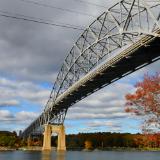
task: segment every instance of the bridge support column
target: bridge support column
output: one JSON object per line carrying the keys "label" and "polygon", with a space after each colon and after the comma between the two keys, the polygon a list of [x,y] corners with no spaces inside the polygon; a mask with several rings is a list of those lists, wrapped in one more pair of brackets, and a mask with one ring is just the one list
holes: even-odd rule
{"label": "bridge support column", "polygon": [[27,146],[30,147],[31,145],[31,140],[32,142],[31,137],[30,135],[27,139]]}
{"label": "bridge support column", "polygon": [[66,149],[65,134],[65,129],[64,125],[45,125],[44,137],[43,142],[43,146],[42,150],[51,150],[51,135],[52,133],[56,133],[58,134],[58,138],[57,151],[65,151]]}
{"label": "bridge support column", "polygon": [[[66,149],[65,135],[65,127],[62,125],[60,125],[59,128],[58,138],[58,142],[57,151],[65,151]],[[54,128],[53,126],[53,130],[54,132]]]}
{"label": "bridge support column", "polygon": [[45,125],[45,128],[43,142],[43,146],[42,150],[51,150],[51,133],[52,129],[51,131],[51,125]]}

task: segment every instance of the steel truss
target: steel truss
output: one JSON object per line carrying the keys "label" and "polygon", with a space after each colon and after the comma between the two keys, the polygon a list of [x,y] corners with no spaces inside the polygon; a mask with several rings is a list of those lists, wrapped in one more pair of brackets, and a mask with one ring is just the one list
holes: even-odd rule
{"label": "steel truss", "polygon": [[[26,136],[44,124],[49,123],[63,124],[68,107],[77,102],[67,101],[66,107],[59,107],[58,104],[63,102],[63,98],[68,94],[75,84],[81,83],[82,79],[92,72],[96,72],[98,68],[105,64],[109,63],[110,61],[120,53],[125,51],[129,47],[137,43],[142,43],[142,45],[145,45],[145,37],[160,37],[159,31],[160,27],[160,0],[121,0],[99,16],[96,20],[91,23],[84,31],[73,46],[71,50],[65,59],[63,64],[58,75],[48,101],[46,105],[43,113],[23,132],[23,135]],[[88,95],[88,94],[84,96],[82,94],[80,99],[81,99]]]}

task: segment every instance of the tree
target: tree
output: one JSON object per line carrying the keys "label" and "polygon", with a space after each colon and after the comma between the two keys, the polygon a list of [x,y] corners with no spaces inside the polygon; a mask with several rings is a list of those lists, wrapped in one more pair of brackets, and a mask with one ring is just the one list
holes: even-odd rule
{"label": "tree", "polygon": [[13,131],[13,134],[16,138],[17,136],[17,132],[15,131]]}
{"label": "tree", "polygon": [[85,142],[85,149],[89,150],[93,148],[92,143],[91,141],[87,140]]}
{"label": "tree", "polygon": [[4,136],[0,136],[0,146],[6,146],[4,147],[8,146],[13,147],[15,144],[16,140],[17,139],[13,136],[2,135]]}
{"label": "tree", "polygon": [[125,97],[127,101],[125,111],[133,113],[138,116],[143,116],[145,120],[144,121],[142,128],[142,131],[145,132],[157,132],[157,130],[160,130],[160,74],[156,73],[155,75],[151,76],[150,77],[147,73],[144,77],[144,79],[142,82],[138,82],[135,86],[136,90],[133,94],[127,94]]}

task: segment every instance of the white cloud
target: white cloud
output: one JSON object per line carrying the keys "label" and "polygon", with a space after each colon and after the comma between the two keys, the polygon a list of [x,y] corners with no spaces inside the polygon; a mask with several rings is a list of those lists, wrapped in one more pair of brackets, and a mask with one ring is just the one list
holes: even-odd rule
{"label": "white cloud", "polygon": [[108,121],[104,120],[106,121],[95,120],[91,122],[88,122],[86,125],[89,127],[120,127],[120,124],[118,122],[112,121]]}
{"label": "white cloud", "polygon": [[0,101],[0,107],[4,107],[15,106],[19,106],[19,104],[20,104],[18,100],[13,100],[15,99],[12,100]]}
{"label": "white cloud", "polygon": [[27,126],[35,119],[36,119],[39,114],[39,113],[25,111],[21,111],[16,113],[14,113],[8,110],[0,110],[0,129],[3,130],[15,131],[16,130],[18,134],[19,130],[24,130],[26,127]]}
{"label": "white cloud", "polygon": [[15,123],[18,124],[26,124],[24,125],[31,123],[34,119],[38,117],[39,113],[32,112],[22,111],[18,112],[14,114],[10,111],[8,110],[0,110],[0,121],[2,122],[0,122],[3,126],[4,121],[7,121],[7,124],[15,125]]}
{"label": "white cloud", "polygon": [[15,116],[15,119],[18,121],[22,121],[23,122],[27,121],[31,122],[32,121],[38,117],[39,113],[31,112],[23,111],[18,112]]}
{"label": "white cloud", "polygon": [[49,90],[51,89],[46,89],[44,88],[40,85],[36,84],[32,82],[26,81],[21,81],[9,80],[5,78],[0,77],[0,96],[2,100],[0,102],[0,106],[13,106],[18,105],[20,104],[20,100],[24,100],[29,101],[33,103],[40,104],[38,105],[44,106],[48,98],[51,91]]}
{"label": "white cloud", "polygon": [[14,117],[10,111],[6,110],[0,110],[0,120],[2,121],[6,121],[12,119]]}
{"label": "white cloud", "polygon": [[82,119],[111,119],[124,118],[128,117],[128,114],[126,113],[121,112],[117,113],[104,113],[102,112],[104,111],[100,111],[103,113],[80,113],[69,114],[67,115],[67,119],[75,119],[73,120]]}

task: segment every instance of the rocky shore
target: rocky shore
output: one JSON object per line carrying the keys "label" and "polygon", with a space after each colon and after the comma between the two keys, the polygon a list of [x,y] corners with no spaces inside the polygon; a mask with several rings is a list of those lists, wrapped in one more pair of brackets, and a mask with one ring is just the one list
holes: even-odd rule
{"label": "rocky shore", "polygon": [[16,148],[4,147],[0,146],[0,151],[14,151],[18,149]]}

